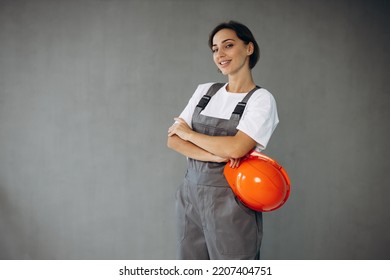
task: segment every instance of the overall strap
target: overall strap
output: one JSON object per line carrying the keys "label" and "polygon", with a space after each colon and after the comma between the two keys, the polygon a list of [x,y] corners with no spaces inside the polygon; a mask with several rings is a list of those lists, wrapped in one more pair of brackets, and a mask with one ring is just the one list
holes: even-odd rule
{"label": "overall strap", "polygon": [[215,83],[211,85],[211,86],[207,92],[201,99],[196,107],[199,107],[200,109],[201,112],[207,105],[212,96],[221,88],[226,84],[224,83]]}
{"label": "overall strap", "polygon": [[232,114],[232,118],[234,114],[235,115],[239,115],[238,116],[240,119],[245,109],[247,103],[249,99],[255,91],[261,88],[262,87],[257,86],[249,92],[247,94],[243,99],[242,101],[237,104]]}

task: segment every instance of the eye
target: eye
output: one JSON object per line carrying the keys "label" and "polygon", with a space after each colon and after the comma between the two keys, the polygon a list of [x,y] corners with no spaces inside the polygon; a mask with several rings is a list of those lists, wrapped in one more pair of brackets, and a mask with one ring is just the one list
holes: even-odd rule
{"label": "eye", "polygon": [[234,46],[231,42],[230,44],[227,44],[225,48],[232,48]]}
{"label": "eye", "polygon": [[216,53],[218,50],[219,49],[216,48],[212,49],[212,53]]}

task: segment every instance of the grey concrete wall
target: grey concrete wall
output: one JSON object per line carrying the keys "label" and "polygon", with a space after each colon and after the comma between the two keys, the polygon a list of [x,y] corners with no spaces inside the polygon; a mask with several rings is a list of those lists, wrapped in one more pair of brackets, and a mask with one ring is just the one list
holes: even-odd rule
{"label": "grey concrete wall", "polygon": [[175,192],[183,176],[185,159],[166,148],[166,134],[173,117],[179,114],[199,83],[226,80],[216,70],[206,43],[211,29],[222,20],[235,19],[249,25],[259,42],[263,56],[254,71],[255,81],[272,92],[277,101],[281,122],[271,140],[266,153],[279,161],[289,173],[292,181],[292,195],[286,205],[276,212],[266,213],[262,257],[266,259],[389,259],[390,238],[388,201],[390,193],[389,136],[390,102],[388,85],[389,43],[388,1],[335,1],[161,0],[82,0],[78,1],[22,0],[0,0],[0,259],[175,259],[174,201]]}

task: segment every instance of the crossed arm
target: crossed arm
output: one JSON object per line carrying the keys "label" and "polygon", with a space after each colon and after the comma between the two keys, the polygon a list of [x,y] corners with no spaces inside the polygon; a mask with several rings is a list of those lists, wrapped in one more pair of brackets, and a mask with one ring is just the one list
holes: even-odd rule
{"label": "crossed arm", "polygon": [[175,118],[176,123],[171,126],[168,131],[168,141],[167,143],[168,147],[188,157],[203,161],[222,162],[226,162],[230,160],[232,166],[238,166],[240,158],[244,157],[249,151],[253,149],[256,143],[251,137],[240,131],[239,130],[235,136],[211,136],[196,132],[191,129],[183,119],[179,118]]}

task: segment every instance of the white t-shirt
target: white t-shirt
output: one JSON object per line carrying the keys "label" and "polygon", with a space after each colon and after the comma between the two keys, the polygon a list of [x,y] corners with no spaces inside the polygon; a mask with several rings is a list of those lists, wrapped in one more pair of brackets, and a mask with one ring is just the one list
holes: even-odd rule
{"label": "white t-shirt", "polygon": [[[236,128],[249,136],[257,142],[256,150],[263,150],[265,149],[270,138],[279,121],[275,99],[271,93],[265,89],[262,88],[255,91],[247,102],[245,109],[238,125]],[[227,84],[224,85],[210,100],[208,104],[201,113],[202,115],[224,119],[230,119],[232,113],[237,104],[245,97],[246,93],[232,93],[227,91],[226,88]],[[207,92],[210,87],[213,83],[208,83],[199,85],[183,111],[180,115],[186,122],[191,127],[193,113],[199,101]]]}

